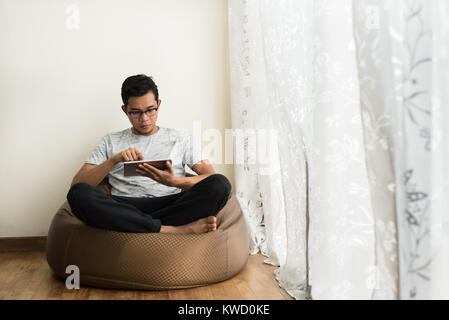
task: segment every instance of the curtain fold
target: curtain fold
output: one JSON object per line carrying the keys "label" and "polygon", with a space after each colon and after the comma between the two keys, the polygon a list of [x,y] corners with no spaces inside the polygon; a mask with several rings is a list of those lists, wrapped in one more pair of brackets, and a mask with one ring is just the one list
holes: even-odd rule
{"label": "curtain fold", "polygon": [[[270,66],[261,54],[265,49],[261,19],[261,13],[258,1],[233,1],[229,5],[231,64],[231,85],[233,93],[231,97],[236,150],[236,181],[237,197],[241,204],[250,226],[251,252],[255,253],[260,251],[268,257],[266,262],[280,267],[276,272],[276,276],[282,286],[293,296],[297,298],[305,297],[306,289],[305,252],[306,248],[305,227],[305,190],[304,155],[298,147],[295,156],[291,154],[293,144],[298,144],[294,135],[278,136],[280,132],[278,124],[282,113],[273,117],[273,110],[279,102],[270,87],[271,78],[267,77],[267,70]],[[303,192],[292,193],[292,187]],[[289,176],[291,167],[296,172]],[[297,201],[299,196],[303,201]]]}
{"label": "curtain fold", "polygon": [[366,283],[374,288],[372,299],[398,299],[398,248],[396,218],[395,185],[392,121],[391,111],[395,104],[394,95],[392,56],[389,31],[390,17],[387,4],[390,0],[360,0],[353,2],[354,35],[357,49],[357,56],[361,110],[361,117],[364,129],[364,145],[369,181],[369,186],[374,223],[373,223],[375,242],[375,263],[369,271],[370,275]]}
{"label": "curtain fold", "polygon": [[444,271],[449,265],[449,223],[448,218],[449,164],[448,117],[448,78],[449,8],[445,0],[340,0],[336,1],[320,0],[228,0],[231,69],[231,101],[236,150],[236,191],[250,229],[251,253],[263,252],[267,262],[280,267],[274,272],[280,286],[298,300],[310,295],[315,299],[387,299],[440,298],[449,296],[448,277]]}
{"label": "curtain fold", "polygon": [[432,67],[432,82],[433,88],[431,106],[431,120],[432,154],[431,169],[432,215],[431,237],[432,249],[431,254],[433,258],[430,276],[431,281],[430,297],[437,299],[449,299],[449,276],[447,271],[449,264],[449,152],[449,131],[448,127],[449,119],[449,51],[448,47],[449,41],[449,3],[444,0],[437,0],[432,9],[432,22],[433,38],[432,49],[434,56]]}
{"label": "curtain fold", "polygon": [[396,104],[392,111],[395,142],[395,165],[397,190],[396,197],[398,205],[397,216],[400,253],[400,295],[402,299],[416,299],[449,298],[448,278],[443,270],[448,267],[448,252],[447,207],[447,186],[449,178],[447,173],[447,126],[443,125],[447,120],[448,97],[447,93],[448,51],[448,28],[449,8],[446,1],[403,0],[387,3],[392,16],[391,31],[395,96]]}

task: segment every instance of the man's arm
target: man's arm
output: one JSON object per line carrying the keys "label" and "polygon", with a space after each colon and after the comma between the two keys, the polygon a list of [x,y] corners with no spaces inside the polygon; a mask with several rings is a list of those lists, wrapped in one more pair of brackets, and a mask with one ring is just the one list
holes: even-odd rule
{"label": "man's arm", "polygon": [[71,185],[72,186],[77,183],[81,182],[85,182],[93,186],[97,186],[117,163],[125,161],[144,160],[143,156],[137,149],[133,148],[129,148],[113,156],[99,165],[89,164],[87,163],[83,165],[73,179]]}
{"label": "man's arm", "polygon": [[208,160],[203,160],[193,166],[192,169],[199,175],[190,177],[176,177],[175,181],[173,186],[179,188],[183,191],[187,190],[194,186],[195,184],[209,176],[216,173],[213,167]]}
{"label": "man's arm", "polygon": [[71,185],[72,186],[77,183],[81,182],[85,182],[93,186],[97,186],[104,178],[115,165],[118,162],[115,162],[115,158],[111,156],[111,158],[98,165],[91,164],[85,163],[80,169],[73,179]]}

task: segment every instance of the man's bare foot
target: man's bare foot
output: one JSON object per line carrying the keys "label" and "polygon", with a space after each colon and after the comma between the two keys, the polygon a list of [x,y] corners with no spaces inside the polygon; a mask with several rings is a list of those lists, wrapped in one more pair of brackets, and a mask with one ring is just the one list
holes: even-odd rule
{"label": "man's bare foot", "polygon": [[161,226],[160,233],[179,233],[188,234],[193,233],[198,234],[217,230],[216,229],[216,216],[210,216],[205,218],[199,219],[191,223],[185,225],[179,226],[164,226],[166,225]]}

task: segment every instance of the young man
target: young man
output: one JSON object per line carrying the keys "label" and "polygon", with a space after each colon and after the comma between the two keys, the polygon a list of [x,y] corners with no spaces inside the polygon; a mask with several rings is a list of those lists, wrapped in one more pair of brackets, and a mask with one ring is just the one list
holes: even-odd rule
{"label": "young man", "polygon": [[[231,184],[225,176],[216,173],[211,164],[194,149],[191,135],[181,131],[157,126],[158,113],[161,105],[157,87],[152,78],[145,75],[137,75],[126,78],[122,86],[121,93],[123,102],[122,109],[129,119],[132,127],[121,131],[105,135],[88,158],[73,179],[67,198],[73,212],[76,216],[87,224],[94,227],[125,232],[197,233],[207,232],[216,230],[216,214],[226,205],[231,189]],[[145,159],[172,159],[172,165],[167,160],[167,169],[160,170],[148,164],[142,165],[137,170],[139,176],[123,176],[123,162]],[[112,187],[111,195],[106,194],[95,187],[107,176]],[[185,177],[185,163],[199,175],[192,177]]]}

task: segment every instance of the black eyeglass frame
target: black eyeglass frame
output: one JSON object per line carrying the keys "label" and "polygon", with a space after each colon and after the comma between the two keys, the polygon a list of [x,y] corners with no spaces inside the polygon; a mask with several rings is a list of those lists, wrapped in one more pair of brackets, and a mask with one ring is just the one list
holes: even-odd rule
{"label": "black eyeglass frame", "polygon": [[147,116],[152,117],[155,115],[159,108],[160,107],[156,107],[143,111],[127,111],[127,113],[131,118],[136,119],[140,118],[142,115],[143,114],[145,113]]}

